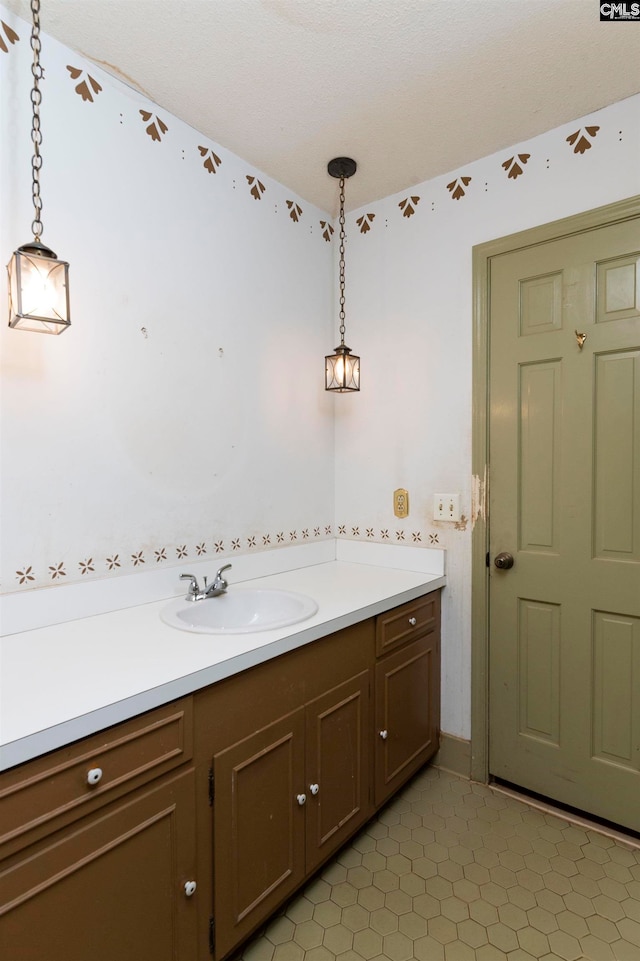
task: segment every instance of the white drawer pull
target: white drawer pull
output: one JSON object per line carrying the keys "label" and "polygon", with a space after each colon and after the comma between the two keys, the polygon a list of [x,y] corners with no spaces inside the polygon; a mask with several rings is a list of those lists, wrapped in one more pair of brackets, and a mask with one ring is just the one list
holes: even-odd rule
{"label": "white drawer pull", "polygon": [[298,794],[296,798],[299,806],[303,806],[306,802],[306,796],[303,792],[302,794]]}
{"label": "white drawer pull", "polygon": [[311,784],[310,783],[309,789],[311,794],[315,796],[319,793],[319,784],[315,783]]}
{"label": "white drawer pull", "polygon": [[409,623],[412,627],[415,626],[416,626],[417,621],[415,617],[413,617],[413,616],[409,618]]}
{"label": "white drawer pull", "polygon": [[379,731],[379,735],[382,740],[386,740],[388,737],[388,731],[386,729]]}
{"label": "white drawer pull", "polygon": [[187,897],[191,897],[195,892],[197,887],[197,883],[192,880],[186,882],[184,886],[185,894]]}
{"label": "white drawer pull", "polygon": [[94,786],[98,784],[102,778],[103,773],[101,768],[95,768],[89,770],[87,774],[87,785]]}

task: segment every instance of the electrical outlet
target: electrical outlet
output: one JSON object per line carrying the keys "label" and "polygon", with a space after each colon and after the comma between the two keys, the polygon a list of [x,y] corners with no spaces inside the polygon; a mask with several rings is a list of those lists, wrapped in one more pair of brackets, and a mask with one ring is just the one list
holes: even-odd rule
{"label": "electrical outlet", "polygon": [[394,515],[401,518],[407,517],[409,513],[409,495],[407,489],[398,489],[394,491],[393,499],[394,505]]}
{"label": "electrical outlet", "polygon": [[434,520],[455,522],[460,521],[461,517],[460,500],[460,493],[436,493],[434,496]]}

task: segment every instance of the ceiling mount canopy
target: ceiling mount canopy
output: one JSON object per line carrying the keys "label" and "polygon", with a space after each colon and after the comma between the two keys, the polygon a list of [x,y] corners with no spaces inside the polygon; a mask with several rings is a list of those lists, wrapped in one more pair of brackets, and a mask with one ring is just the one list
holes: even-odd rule
{"label": "ceiling mount canopy", "polygon": [[357,164],[352,158],[340,157],[332,159],[328,164],[328,171],[331,176],[337,179],[347,179],[354,175],[357,169]]}

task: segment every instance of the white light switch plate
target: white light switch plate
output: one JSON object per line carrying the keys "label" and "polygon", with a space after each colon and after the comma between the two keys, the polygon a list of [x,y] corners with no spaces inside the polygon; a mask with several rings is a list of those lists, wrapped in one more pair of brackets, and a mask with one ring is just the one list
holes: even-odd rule
{"label": "white light switch plate", "polygon": [[460,493],[436,493],[434,496],[434,520],[457,522],[461,520],[461,514],[460,501],[461,497]]}

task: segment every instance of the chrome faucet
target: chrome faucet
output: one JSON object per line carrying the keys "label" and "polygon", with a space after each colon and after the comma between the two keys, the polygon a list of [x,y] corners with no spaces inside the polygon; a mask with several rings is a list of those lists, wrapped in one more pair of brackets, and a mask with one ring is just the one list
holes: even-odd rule
{"label": "chrome faucet", "polygon": [[228,585],[227,581],[222,577],[223,572],[231,568],[232,566],[230,563],[223,566],[217,571],[214,579],[211,584],[207,584],[207,577],[204,578],[204,588],[202,591],[194,574],[182,573],[179,575],[180,579],[188,579],[190,583],[185,599],[193,602],[215,597],[226,592]]}

